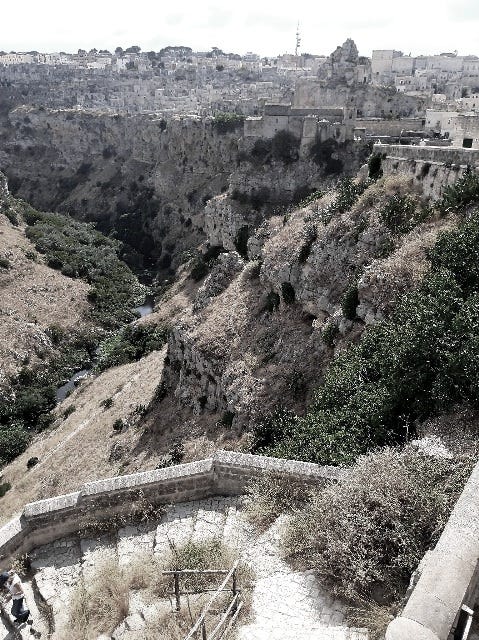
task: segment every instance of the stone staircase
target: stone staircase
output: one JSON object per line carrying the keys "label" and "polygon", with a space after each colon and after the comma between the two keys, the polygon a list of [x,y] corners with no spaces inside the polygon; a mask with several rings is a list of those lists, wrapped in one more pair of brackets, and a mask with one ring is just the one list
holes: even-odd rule
{"label": "stone staircase", "polygon": [[[126,565],[137,553],[150,552],[161,554],[170,551],[172,545],[180,546],[190,541],[199,542],[211,538],[220,538],[231,548],[237,550],[240,558],[251,567],[256,576],[252,597],[251,621],[238,630],[237,640],[291,640],[300,636],[303,640],[368,640],[365,630],[349,629],[345,624],[344,606],[326,593],[312,572],[294,572],[282,558],[279,546],[280,532],[284,524],[283,516],[264,533],[260,533],[242,517],[240,497],[226,497],[171,505],[158,523],[147,523],[121,528],[113,534],[95,538],[68,537],[38,548],[32,554],[32,565],[36,572],[31,584],[26,583],[28,605],[34,614],[35,624],[42,632],[42,638],[65,640],[60,631],[49,634],[47,621],[37,607],[37,602],[44,602],[43,610],[51,610],[57,630],[61,629],[66,621],[69,599],[72,589],[82,574],[87,580],[96,563],[106,554],[115,555],[120,565]],[[159,611],[160,603],[143,602],[140,592],[131,592],[129,615],[111,636],[100,636],[117,640],[142,640],[142,627]],[[11,636],[0,627],[0,640],[14,640]],[[32,637],[29,633],[22,631],[22,637]]]}

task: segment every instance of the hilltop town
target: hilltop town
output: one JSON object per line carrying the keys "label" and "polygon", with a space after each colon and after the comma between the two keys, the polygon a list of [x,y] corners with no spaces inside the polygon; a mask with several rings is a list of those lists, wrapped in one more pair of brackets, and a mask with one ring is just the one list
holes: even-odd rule
{"label": "hilltop town", "polygon": [[[274,115],[270,105],[290,105],[294,113],[331,117],[315,109],[341,108],[349,115],[349,137],[361,134],[399,138],[400,133],[420,132],[423,137],[450,141],[454,144],[477,145],[475,110],[479,108],[479,57],[475,55],[459,56],[456,52],[412,57],[395,50],[373,50],[371,58],[359,55],[355,42],[349,39],[329,55],[289,54],[265,58],[252,53],[242,56],[213,49],[207,52],[195,52],[185,46],[170,46],[158,51],[142,52],[137,45],[111,52],[104,50],[80,50],[76,53],[0,53],[0,84],[14,101],[34,106],[119,113],[155,113],[164,116],[212,116],[222,112],[245,117],[262,117],[268,104],[270,114]],[[409,118],[400,125],[386,127],[370,122],[370,118],[392,120]],[[49,90],[52,79],[60,86],[54,91]],[[346,116],[337,112],[336,119],[342,123]]]}

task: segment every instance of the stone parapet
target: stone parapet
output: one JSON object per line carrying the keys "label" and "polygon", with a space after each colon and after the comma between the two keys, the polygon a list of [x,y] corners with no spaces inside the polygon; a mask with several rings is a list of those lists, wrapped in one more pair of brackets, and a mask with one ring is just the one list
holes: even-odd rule
{"label": "stone parapet", "polygon": [[420,161],[463,166],[479,166],[479,150],[459,147],[424,146],[416,145],[391,145],[378,143],[374,145],[374,153],[378,153],[394,159],[405,160]]}
{"label": "stone parapet", "polygon": [[337,480],[341,474],[340,469],[307,463],[232,452],[218,451],[210,459],[128,475],[114,477],[85,484],[76,492],[28,504],[24,508],[22,514],[0,529],[0,570],[7,565],[11,556],[28,552],[32,549],[79,530],[91,524],[109,520],[118,515],[130,515],[136,513],[142,498],[154,505],[168,504],[203,499],[216,495],[241,495],[249,481],[266,474],[280,475],[290,479],[313,484]]}
{"label": "stone parapet", "polygon": [[386,633],[386,640],[447,640],[455,626],[462,604],[473,609],[477,596],[479,549],[479,462],[475,467],[459,498],[439,540],[434,550],[426,556],[420,577],[408,600],[401,615],[391,622]]}

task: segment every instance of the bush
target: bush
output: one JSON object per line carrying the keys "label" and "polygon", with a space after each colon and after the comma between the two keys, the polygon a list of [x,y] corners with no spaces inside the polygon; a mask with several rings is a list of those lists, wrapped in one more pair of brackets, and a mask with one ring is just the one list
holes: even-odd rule
{"label": "bush", "polygon": [[285,304],[293,304],[295,301],[295,291],[291,283],[287,282],[283,282],[281,286],[283,300],[284,300]]}
{"label": "bush", "polygon": [[303,482],[296,481],[283,475],[278,475],[271,473],[267,473],[250,481],[246,488],[245,514],[247,519],[261,529],[266,529],[281,515],[285,513],[291,513],[308,503],[310,498],[311,487]]}
{"label": "bush", "polygon": [[252,161],[256,164],[263,164],[267,159],[270,155],[272,151],[272,144],[271,140],[261,138],[256,140],[252,148],[251,153],[251,157]]}
{"label": "bush", "polygon": [[335,321],[329,321],[324,328],[321,335],[324,343],[332,349],[335,345],[335,339],[339,332],[339,328]]}
{"label": "bush", "polygon": [[426,208],[422,206],[418,207],[417,203],[408,195],[393,194],[388,200],[384,206],[379,212],[379,219],[392,233],[407,233],[427,217],[428,212]]}
{"label": "bush", "polygon": [[344,178],[339,180],[335,187],[335,196],[332,202],[325,208],[321,212],[321,216],[324,223],[326,224],[331,220],[334,215],[344,213],[350,210],[351,208],[356,202],[361,194],[366,190],[370,183],[364,181],[356,182],[349,178]]}
{"label": "bush", "polygon": [[470,171],[464,174],[458,181],[452,185],[447,186],[444,190],[441,200],[439,200],[436,206],[443,215],[450,212],[460,212],[470,205],[479,203],[479,175]]}
{"label": "bush", "polygon": [[99,372],[108,368],[137,361],[152,351],[161,349],[168,339],[169,329],[164,325],[157,325],[150,323],[139,323],[126,326],[118,332],[105,340],[101,343],[98,349],[98,357],[96,368]]}
{"label": "bush", "polygon": [[276,292],[272,291],[267,294],[264,309],[271,313],[275,311],[279,308],[280,302],[280,296]]}
{"label": "bush", "polygon": [[14,209],[7,204],[5,204],[7,205],[1,208],[0,209],[0,213],[2,213],[6,216],[10,223],[14,226],[18,226],[19,224],[19,220],[17,214]]}
{"label": "bush", "polygon": [[31,438],[30,434],[24,429],[23,425],[16,423],[12,423],[8,425],[0,425],[0,465],[7,464],[13,460],[27,448]]}
{"label": "bush", "polygon": [[126,265],[118,257],[122,247],[118,241],[106,237],[94,229],[92,225],[75,221],[67,216],[51,213],[41,213],[28,210],[26,216],[28,227],[25,234],[34,244],[37,251],[44,254],[47,262],[52,268],[61,269],[63,274],[70,277],[81,278],[92,286],[88,297],[94,308],[90,312],[93,319],[110,328],[116,327],[135,318],[131,310],[144,296],[144,287],[140,286],[137,279]]}
{"label": "bush", "polygon": [[115,420],[112,426],[113,430],[119,432],[123,431],[124,427],[125,429],[125,424],[123,420],[124,419],[119,418]]}
{"label": "bush", "polygon": [[300,140],[292,133],[286,130],[279,130],[273,137],[271,143],[271,149],[273,158],[286,164],[287,164],[297,161],[299,157]]}
{"label": "bush", "polygon": [[2,482],[4,483],[0,483],[0,498],[2,498],[11,488],[11,483],[9,482]]}
{"label": "bush", "polygon": [[382,161],[382,155],[378,153],[373,153],[370,157],[368,161],[368,177],[372,180],[376,180],[383,176],[383,171],[381,167]]}
{"label": "bush", "polygon": [[315,494],[310,504],[295,514],[290,522],[284,543],[291,559],[301,566],[312,568],[328,581],[334,594],[354,601],[359,597],[370,597],[385,601],[397,600],[402,596],[411,576],[427,549],[435,544],[472,468],[473,461],[429,457],[409,447],[402,451],[388,449],[360,458],[350,471],[336,484],[330,485]]}
{"label": "bush", "polygon": [[351,320],[355,320],[356,316],[356,310],[359,303],[358,287],[355,283],[348,288],[343,296],[341,304],[342,312],[345,318]]}
{"label": "bush", "polygon": [[8,270],[11,268],[11,264],[10,262],[7,258],[0,256],[0,269],[3,269]]}
{"label": "bush", "polygon": [[234,113],[217,113],[214,117],[213,122],[213,126],[216,131],[220,134],[224,134],[229,132],[233,132],[243,128],[243,124],[245,119],[245,116]]}
{"label": "bush", "polygon": [[288,438],[293,436],[296,430],[298,418],[293,412],[283,407],[279,407],[271,414],[267,414],[259,417],[253,426],[252,431],[253,438],[251,448],[254,453],[262,454],[268,451],[278,443]]}
{"label": "bush", "polygon": [[30,469],[37,465],[39,461],[39,458],[36,456],[32,456],[34,457],[30,457],[27,462],[27,469]]}
{"label": "bush", "polygon": [[66,419],[73,413],[76,411],[76,406],[74,405],[69,405],[65,410],[63,413],[63,418]]}

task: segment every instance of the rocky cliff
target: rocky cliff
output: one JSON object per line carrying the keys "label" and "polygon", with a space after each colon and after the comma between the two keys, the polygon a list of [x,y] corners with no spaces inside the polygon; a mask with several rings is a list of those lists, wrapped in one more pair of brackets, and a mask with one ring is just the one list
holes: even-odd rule
{"label": "rocky cliff", "polygon": [[[193,300],[173,329],[169,343],[164,382],[180,403],[190,407],[196,415],[210,412],[223,414],[223,420],[246,428],[262,413],[281,403],[302,412],[334,353],[358,338],[365,326],[387,316],[399,295],[416,287],[427,269],[426,251],[433,244],[439,232],[452,224],[446,219],[430,219],[402,234],[393,229],[382,213],[391,199],[411,198],[420,209],[425,204],[421,188],[408,178],[400,176],[382,179],[346,204],[341,189],[331,190],[311,203],[286,215],[270,217],[248,240],[246,255],[240,256],[231,241],[222,242],[227,251],[217,258]],[[216,200],[218,209],[227,198],[223,196]],[[217,219],[209,207],[211,226]]]}

